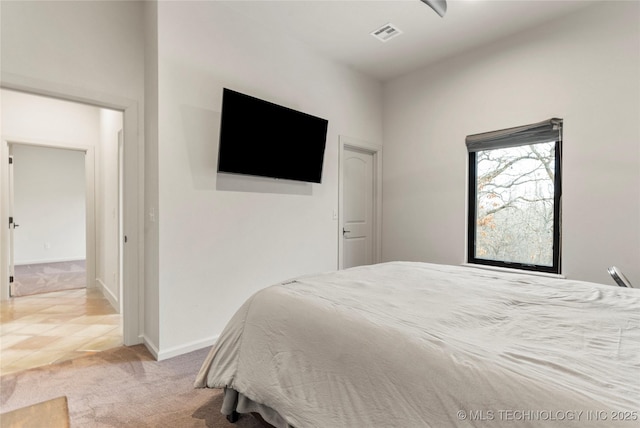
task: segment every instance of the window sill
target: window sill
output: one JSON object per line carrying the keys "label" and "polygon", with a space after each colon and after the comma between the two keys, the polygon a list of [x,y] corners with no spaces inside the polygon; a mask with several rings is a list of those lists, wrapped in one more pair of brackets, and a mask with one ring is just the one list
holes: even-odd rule
{"label": "window sill", "polygon": [[462,266],[470,267],[488,270],[498,271],[502,272],[524,274],[545,277],[560,279],[566,279],[566,276],[559,274],[555,274],[543,272],[539,272],[519,269],[507,268],[495,266],[485,265],[470,263],[462,263]]}

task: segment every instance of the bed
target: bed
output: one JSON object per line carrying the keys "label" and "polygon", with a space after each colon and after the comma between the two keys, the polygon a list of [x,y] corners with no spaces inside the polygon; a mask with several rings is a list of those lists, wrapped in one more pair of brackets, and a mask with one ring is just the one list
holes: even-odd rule
{"label": "bed", "polygon": [[238,413],[256,413],[275,427],[371,427],[584,426],[640,426],[640,290],[600,284],[458,266],[410,262],[391,262],[296,278],[258,291],[236,312],[206,358],[196,378],[195,388],[224,388],[222,412],[231,418]]}

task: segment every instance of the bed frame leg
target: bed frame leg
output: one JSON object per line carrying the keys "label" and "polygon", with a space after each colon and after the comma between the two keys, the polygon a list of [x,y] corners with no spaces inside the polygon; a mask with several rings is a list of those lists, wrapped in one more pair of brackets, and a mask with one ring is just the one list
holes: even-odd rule
{"label": "bed frame leg", "polygon": [[238,421],[239,417],[239,413],[238,413],[235,411],[234,410],[231,414],[226,416],[226,418],[230,423],[234,423]]}

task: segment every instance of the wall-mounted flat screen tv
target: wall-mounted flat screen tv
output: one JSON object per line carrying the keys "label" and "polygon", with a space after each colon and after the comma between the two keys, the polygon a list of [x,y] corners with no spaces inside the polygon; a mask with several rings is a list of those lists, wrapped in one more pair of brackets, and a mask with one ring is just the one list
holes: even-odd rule
{"label": "wall-mounted flat screen tv", "polygon": [[328,121],[318,117],[224,88],[223,96],[219,148],[218,172],[267,177],[317,183],[321,182]]}

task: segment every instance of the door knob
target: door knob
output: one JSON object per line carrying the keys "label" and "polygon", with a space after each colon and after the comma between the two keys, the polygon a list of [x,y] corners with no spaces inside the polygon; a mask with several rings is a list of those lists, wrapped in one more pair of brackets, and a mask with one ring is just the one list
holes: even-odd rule
{"label": "door knob", "polygon": [[348,230],[346,230],[343,226],[343,235],[347,234],[345,233],[349,233],[352,231]]}

